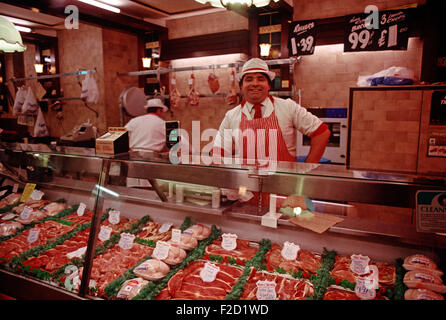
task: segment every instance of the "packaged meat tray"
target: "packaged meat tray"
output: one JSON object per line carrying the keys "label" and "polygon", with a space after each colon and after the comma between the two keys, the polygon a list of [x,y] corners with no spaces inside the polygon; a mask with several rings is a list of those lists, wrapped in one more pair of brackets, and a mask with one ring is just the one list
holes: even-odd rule
{"label": "packaged meat tray", "polygon": [[[352,260],[350,256],[338,255],[335,259],[335,263],[330,273],[336,280],[340,281],[345,280],[354,283],[356,275],[351,271],[350,266]],[[396,277],[396,269],[394,265],[384,262],[372,262],[370,259],[369,264],[373,264],[377,266],[379,274],[379,283],[383,285],[393,285],[395,281]]]}
{"label": "packaged meat tray", "polygon": [[263,271],[259,271],[253,268],[243,290],[240,300],[258,300],[258,288],[257,281],[267,281],[275,283],[276,300],[303,300],[310,295],[313,295],[313,286],[309,281],[302,279],[295,279],[289,276],[270,273]]}
{"label": "packaged meat tray", "polygon": [[[104,291],[108,284],[114,280],[147,256],[153,254],[153,248],[148,246],[133,243],[132,247],[129,249],[123,249],[117,244],[116,244],[105,252],[95,257],[93,261],[90,279],[95,281],[98,296],[104,296]],[[83,268],[79,268],[79,273],[81,276]]]}
{"label": "packaged meat tray", "polygon": [[88,241],[89,234],[90,228],[86,229],[78,233],[73,237],[65,241],[61,244],[54,247],[42,253],[36,257],[32,257],[22,262],[22,266],[29,266],[33,268],[39,268],[48,272],[52,272],[58,269],[71,261],[75,257],[69,254],[75,252],[81,248],[86,248]]}
{"label": "packaged meat tray", "polygon": [[150,221],[146,223],[146,225],[142,228],[141,232],[137,233],[137,237],[141,239],[155,241],[166,241],[170,240],[171,236],[171,230],[169,229],[168,231],[164,232],[159,232],[161,225],[153,221]]}
{"label": "packaged meat tray", "polygon": [[259,245],[246,240],[238,239],[236,241],[236,248],[232,250],[227,250],[222,247],[222,239],[220,238],[213,241],[214,242],[206,247],[205,252],[208,255],[216,255],[225,258],[225,257],[239,259],[243,261],[246,261],[254,257],[257,252],[259,248]]}
{"label": "packaged meat tray", "polygon": [[49,220],[36,225],[39,230],[38,237],[33,242],[29,242],[29,238],[30,233],[35,228],[28,229],[6,241],[0,242],[0,257],[5,259],[6,261],[10,261],[14,256],[18,256],[24,252],[30,249],[39,245],[43,245],[50,241],[55,239],[73,230],[74,227],[65,225],[51,220]]}
{"label": "packaged meat tray", "polygon": [[282,268],[287,272],[292,271],[297,272],[301,270],[315,274],[317,270],[321,264],[321,256],[304,249],[300,249],[297,254],[297,258],[294,260],[289,260],[285,259],[282,255],[282,246],[276,243],[273,243],[270,249],[265,256],[266,264],[274,268]]}
{"label": "packaged meat tray", "polygon": [[[328,287],[324,295],[323,300],[362,300],[355,293],[354,291],[346,289],[342,287],[333,285],[333,286]],[[372,300],[387,300],[387,298],[379,294],[377,294],[375,298]]]}
{"label": "packaged meat tray", "polygon": [[213,264],[219,268],[219,270],[212,282],[206,282],[201,278],[200,274],[205,267],[206,262],[199,260],[191,263],[184,269],[177,272],[169,281],[167,285],[155,299],[158,300],[173,300],[177,299],[184,300],[223,300],[243,273],[244,269],[219,263]]}

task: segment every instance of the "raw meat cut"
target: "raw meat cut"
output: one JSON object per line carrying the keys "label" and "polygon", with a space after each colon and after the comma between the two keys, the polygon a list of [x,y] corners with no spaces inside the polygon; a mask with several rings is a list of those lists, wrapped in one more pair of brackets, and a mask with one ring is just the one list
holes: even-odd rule
{"label": "raw meat cut", "polygon": [[276,283],[276,288],[275,286],[277,300],[304,300],[308,296],[314,294],[312,284],[305,280],[301,279],[293,279],[289,277],[264,272],[260,272],[253,268],[242,293],[240,300],[257,300],[257,281],[271,281]]}
{"label": "raw meat cut", "polygon": [[206,263],[202,261],[195,261],[190,264],[184,269],[177,272],[169,281],[166,288],[162,290],[156,299],[172,300],[176,299],[189,300],[223,300],[237,280],[242,274],[242,269],[222,264],[216,264],[220,269],[216,276],[215,280],[211,282],[205,282],[201,279],[200,274]]}
{"label": "raw meat cut", "polygon": [[285,259],[281,254],[282,246],[276,243],[273,243],[265,258],[267,263],[268,264],[275,268],[282,268],[287,272],[291,270],[296,272],[300,270],[310,272],[314,274],[320,266],[321,262],[321,257],[309,251],[304,249],[300,249],[295,260],[290,261]]}
{"label": "raw meat cut", "polygon": [[214,240],[212,244],[208,245],[205,250],[206,254],[211,255],[218,255],[224,257],[230,257],[246,261],[250,259],[255,255],[259,248],[251,246],[250,242],[246,240],[236,239],[237,245],[236,249],[232,250],[226,250],[220,246],[222,241],[220,238],[219,240]]}
{"label": "raw meat cut", "polygon": [[189,80],[189,91],[187,95],[187,101],[189,105],[196,106],[199,104],[199,94],[196,90],[195,87],[195,78],[194,74],[191,74],[191,76]]}

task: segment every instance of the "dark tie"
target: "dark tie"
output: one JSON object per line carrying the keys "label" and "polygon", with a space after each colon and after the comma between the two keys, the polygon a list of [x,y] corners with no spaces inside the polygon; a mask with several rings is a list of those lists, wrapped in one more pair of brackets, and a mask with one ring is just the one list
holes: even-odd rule
{"label": "dark tie", "polygon": [[253,106],[255,110],[254,119],[262,118],[261,107],[263,106],[260,104],[256,104]]}

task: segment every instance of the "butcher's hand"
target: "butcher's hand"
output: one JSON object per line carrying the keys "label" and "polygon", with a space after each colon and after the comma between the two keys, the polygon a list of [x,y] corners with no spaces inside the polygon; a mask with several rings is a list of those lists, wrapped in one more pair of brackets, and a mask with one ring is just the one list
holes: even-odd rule
{"label": "butcher's hand", "polygon": [[319,163],[319,162],[323,155],[330,135],[330,130],[328,129],[314,137],[311,138],[311,142],[310,149],[309,153],[305,161],[307,163]]}

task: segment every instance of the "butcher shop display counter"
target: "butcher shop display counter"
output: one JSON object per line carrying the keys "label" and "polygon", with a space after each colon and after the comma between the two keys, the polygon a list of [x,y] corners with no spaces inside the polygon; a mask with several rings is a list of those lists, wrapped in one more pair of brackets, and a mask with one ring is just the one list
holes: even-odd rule
{"label": "butcher shop display counter", "polygon": [[435,225],[422,220],[417,210],[420,193],[433,194],[439,199],[446,193],[446,178],[348,170],[340,166],[299,163],[240,164],[232,159],[222,159],[221,164],[211,163],[205,155],[177,158],[146,152],[132,152],[110,156],[95,154],[95,149],[25,144],[0,144],[1,177],[0,220],[0,292],[19,299],[131,299],[140,300],[165,299],[294,300],[368,299],[385,300],[420,299],[443,299],[446,287],[442,284],[446,243],[441,218]]}

